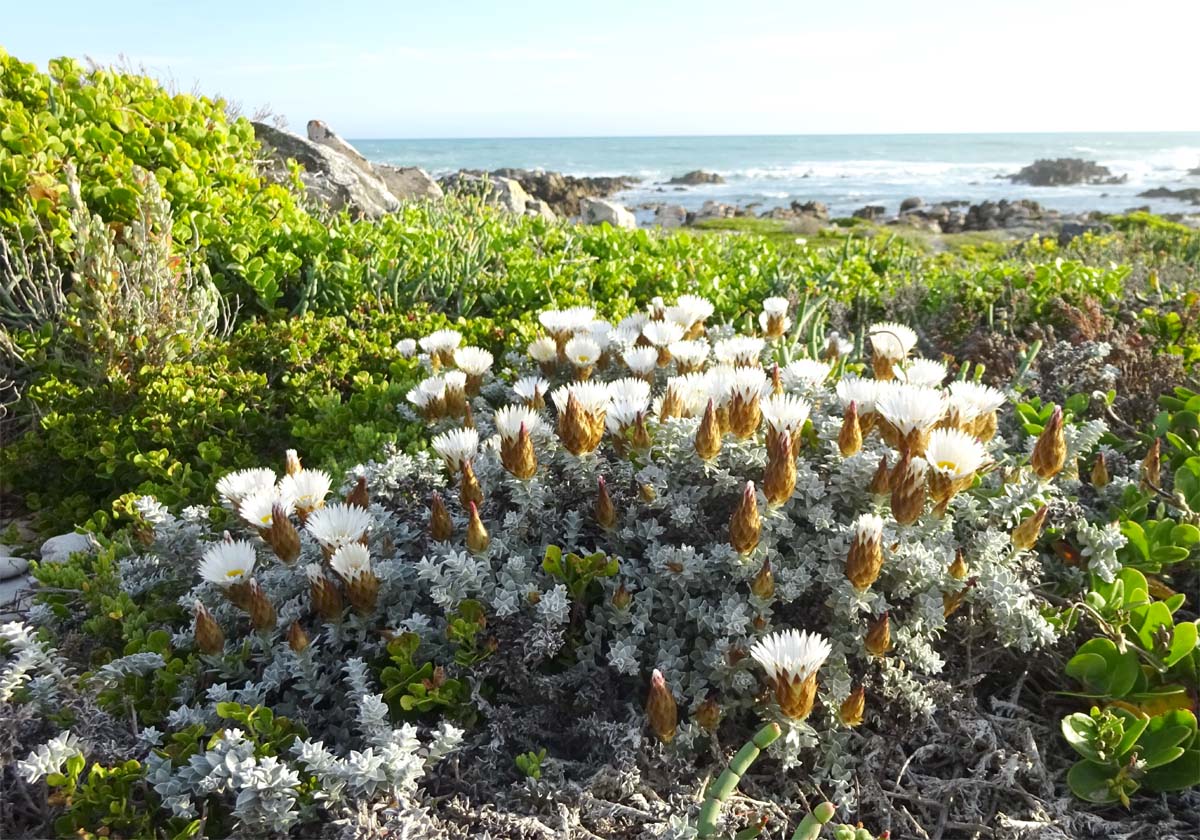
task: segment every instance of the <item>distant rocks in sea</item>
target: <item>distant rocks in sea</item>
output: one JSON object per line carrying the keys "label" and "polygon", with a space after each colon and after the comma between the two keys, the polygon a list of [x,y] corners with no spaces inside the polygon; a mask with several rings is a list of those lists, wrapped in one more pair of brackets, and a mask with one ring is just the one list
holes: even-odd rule
{"label": "distant rocks in sea", "polygon": [[1108,168],[1095,162],[1076,158],[1059,158],[1054,160],[1041,159],[1023,168],[1014,175],[1007,176],[1011,182],[1028,184],[1034,186],[1061,186],[1081,184],[1121,184],[1126,182],[1127,175],[1114,176]]}
{"label": "distant rocks in sea", "polygon": [[452,190],[465,178],[480,178],[486,175],[492,180],[503,178],[515,181],[533,199],[544,203],[554,213],[561,216],[575,216],[581,214],[583,198],[604,198],[639,183],[640,179],[628,176],[579,177],[552,172],[507,168],[502,168],[486,172],[479,170],[463,170],[441,177],[440,182],[443,187]]}
{"label": "distant rocks in sea", "polygon": [[[1186,188],[1173,190],[1165,187],[1157,187],[1138,193],[1138,197],[1174,199],[1181,201],[1188,201],[1196,205],[1200,205],[1200,188]],[[1197,174],[1200,174],[1200,170],[1197,170]]]}
{"label": "distant rocks in sea", "polygon": [[669,185],[675,185],[690,186],[710,184],[722,184],[726,181],[721,175],[701,170],[694,170],[672,178],[666,182]]}

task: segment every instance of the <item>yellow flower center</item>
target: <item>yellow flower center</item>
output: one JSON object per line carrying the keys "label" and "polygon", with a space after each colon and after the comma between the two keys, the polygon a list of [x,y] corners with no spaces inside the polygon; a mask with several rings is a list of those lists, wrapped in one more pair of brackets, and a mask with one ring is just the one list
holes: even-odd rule
{"label": "yellow flower center", "polygon": [[940,460],[936,465],[938,469],[949,472],[958,473],[959,468],[956,462],[948,460]]}
{"label": "yellow flower center", "polygon": [[227,578],[230,579],[241,577],[244,573],[244,569],[239,568],[235,569],[230,569],[225,573]]}

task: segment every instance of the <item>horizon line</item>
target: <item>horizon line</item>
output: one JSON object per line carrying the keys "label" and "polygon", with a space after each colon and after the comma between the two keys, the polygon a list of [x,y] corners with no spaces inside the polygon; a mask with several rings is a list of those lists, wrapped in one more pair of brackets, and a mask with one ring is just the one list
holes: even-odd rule
{"label": "horizon line", "polygon": [[347,141],[366,142],[385,140],[398,141],[505,140],[640,140],[655,139],[702,139],[850,137],[968,137],[989,136],[1034,137],[1057,135],[1121,136],[1138,135],[1194,135],[1200,140],[1200,129],[1122,130],[1070,130],[1009,131],[949,131],[933,132],[911,131],[879,132],[741,133],[619,134],[458,135],[394,136],[347,136]]}

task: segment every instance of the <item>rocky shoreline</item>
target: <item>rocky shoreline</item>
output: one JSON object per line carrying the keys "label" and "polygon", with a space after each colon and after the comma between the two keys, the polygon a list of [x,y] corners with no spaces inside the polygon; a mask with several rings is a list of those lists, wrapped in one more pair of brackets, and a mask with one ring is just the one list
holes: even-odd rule
{"label": "rocky shoreline", "polygon": [[[303,168],[301,179],[312,196],[333,210],[346,209],[357,216],[376,217],[398,210],[402,201],[440,198],[447,193],[476,194],[507,212],[552,220],[566,218],[585,223],[631,228],[639,226],[639,216],[614,198],[642,182],[634,176],[578,177],[557,172],[504,168],[488,171],[462,169],[436,179],[420,169],[371,162],[320,120],[309,121],[305,138],[264,123],[254,123],[256,134],[268,155],[266,170],[283,180],[289,177],[286,160],[295,159]],[[1065,240],[1087,231],[1112,230],[1101,212],[1068,213],[1050,209],[1030,199],[971,202],[959,200],[928,204],[917,196],[905,199],[894,213],[882,205],[866,205],[854,211],[850,217],[876,225],[908,228],[934,234],[1007,231],[1016,236],[1050,232]],[[671,202],[644,202],[638,205],[642,226],[668,228],[690,227],[717,220],[744,218],[782,221],[799,234],[814,234],[836,222],[823,202],[794,200],[788,205],[763,209],[759,202],[743,206],[710,200],[694,211]],[[1125,178],[1090,160],[1062,158],[1037,161],[1006,177],[1013,184],[1045,186],[1124,183]],[[725,183],[721,174],[696,169],[657,184],[661,192]],[[1174,199],[1200,207],[1200,188],[1172,189],[1161,187],[1139,193],[1139,197]],[[1176,215],[1187,223],[1200,224],[1196,216]]]}

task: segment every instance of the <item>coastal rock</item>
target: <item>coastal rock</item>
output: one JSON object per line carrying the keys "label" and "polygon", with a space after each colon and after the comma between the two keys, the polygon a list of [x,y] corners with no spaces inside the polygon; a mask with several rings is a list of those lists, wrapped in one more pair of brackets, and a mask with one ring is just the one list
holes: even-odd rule
{"label": "coastal rock", "polygon": [[1108,168],[1091,161],[1075,158],[1059,158],[1054,160],[1040,159],[1021,169],[1018,173],[1008,176],[1013,183],[1023,183],[1035,186],[1053,186],[1083,184],[1119,184],[1127,181],[1127,175],[1114,176]]}
{"label": "coastal rock", "polygon": [[48,539],[41,545],[40,552],[42,563],[59,563],[66,562],[73,554],[82,553],[94,553],[99,547],[98,543],[88,534],[72,533],[66,533]]}
{"label": "coastal rock", "polygon": [[1023,200],[1014,201],[1002,200],[998,202],[986,201],[970,207],[964,217],[962,231],[983,231],[1024,227],[1038,227],[1044,220],[1057,218],[1057,214],[1046,212],[1037,201]]}
{"label": "coastal rock", "polygon": [[444,195],[442,188],[428,173],[417,167],[398,167],[387,164],[372,164],[372,170],[382,181],[390,193],[399,200],[441,199]]}
{"label": "coastal rock", "polygon": [[883,218],[886,214],[886,207],[878,205],[868,205],[853,211],[852,217],[862,219],[869,221],[876,221]]}
{"label": "coastal rock", "polygon": [[904,213],[908,211],[915,210],[924,207],[925,204],[922,198],[916,197],[911,197],[903,200],[900,205],[900,213]]}
{"label": "coastal rock", "polygon": [[526,211],[527,204],[532,200],[529,195],[516,180],[510,178],[496,177],[491,180],[491,186],[486,198],[486,202],[505,211],[517,215],[523,215]]}
{"label": "coastal rock", "polygon": [[687,222],[688,216],[686,209],[678,205],[659,205],[655,210],[654,219],[654,223],[664,228],[675,228],[683,226]]}
{"label": "coastal rock", "polygon": [[547,202],[539,200],[528,200],[524,209],[527,216],[539,217],[548,222],[553,222],[557,220],[557,216]]}
{"label": "coastal rock", "polygon": [[8,580],[17,576],[25,574],[29,567],[29,563],[26,559],[12,555],[8,547],[0,544],[0,581]]}
{"label": "coastal rock", "polygon": [[1072,221],[1065,221],[1061,226],[1058,236],[1058,244],[1065,247],[1074,239],[1086,233],[1111,233],[1113,229],[1112,225],[1100,222]]}
{"label": "coastal rock", "polygon": [[461,170],[442,177],[439,181],[443,188],[449,191],[456,191],[485,175],[491,178],[507,178],[517,181],[532,199],[545,202],[558,216],[572,216],[581,214],[581,200],[586,197],[606,197],[639,183],[639,179],[626,176],[575,177],[557,172],[551,172],[509,168],[500,168],[487,173],[480,170]]}
{"label": "coastal rock", "polygon": [[823,202],[815,201],[810,201],[803,203],[792,201],[791,208],[797,216],[807,216],[822,221],[828,220],[830,216],[828,208]]}
{"label": "coastal rock", "polygon": [[365,173],[369,175],[374,174],[371,163],[351,144],[338,135],[323,122],[315,119],[309,121],[306,128],[308,140],[326,147],[339,154],[344,156]]}
{"label": "coastal rock", "polygon": [[1186,188],[1175,190],[1164,187],[1154,188],[1138,193],[1138,197],[1175,199],[1182,201],[1189,201],[1193,204],[1200,205],[1200,188]]}
{"label": "coastal rock", "polygon": [[602,199],[586,197],[581,200],[581,219],[585,224],[594,225],[607,223],[614,227],[631,229],[636,228],[636,219],[633,213],[618,203]]}
{"label": "coastal rock", "polygon": [[888,225],[909,227],[918,230],[923,230],[932,233],[942,233],[941,225],[935,220],[918,211],[911,211],[902,214],[896,218],[889,221]]}
{"label": "coastal rock", "polygon": [[722,184],[726,181],[721,175],[700,170],[693,170],[682,175],[671,178],[667,183],[670,185],[685,185],[690,186],[708,184]]}
{"label": "coastal rock", "polygon": [[698,221],[733,218],[739,214],[736,206],[712,200],[704,201],[699,211],[689,215],[688,223],[693,224]]}
{"label": "coastal rock", "polygon": [[332,210],[348,209],[354,216],[376,218],[399,208],[399,201],[390,193],[382,180],[352,158],[327,146],[260,122],[253,122],[255,135],[270,157],[265,173],[269,179],[285,184],[289,178],[286,160],[295,160],[304,170],[300,177],[309,195]]}

